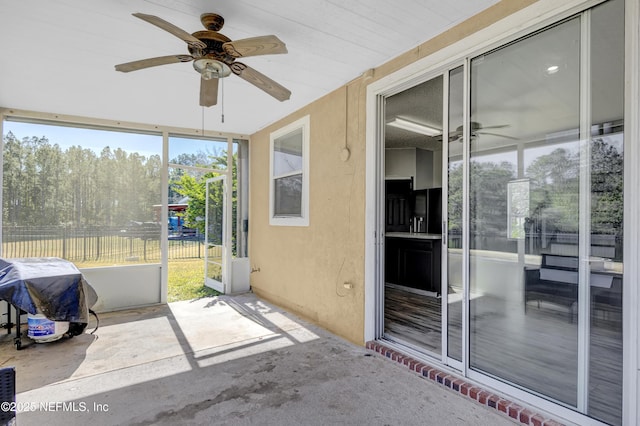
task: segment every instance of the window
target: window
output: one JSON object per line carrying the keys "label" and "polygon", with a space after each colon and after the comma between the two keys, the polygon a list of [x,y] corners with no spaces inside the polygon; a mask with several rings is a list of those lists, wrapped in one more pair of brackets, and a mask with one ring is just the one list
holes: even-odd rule
{"label": "window", "polygon": [[284,226],[308,226],[309,184],[308,179],[309,157],[308,153],[310,121],[308,115],[301,119],[271,134],[270,141],[270,224]]}

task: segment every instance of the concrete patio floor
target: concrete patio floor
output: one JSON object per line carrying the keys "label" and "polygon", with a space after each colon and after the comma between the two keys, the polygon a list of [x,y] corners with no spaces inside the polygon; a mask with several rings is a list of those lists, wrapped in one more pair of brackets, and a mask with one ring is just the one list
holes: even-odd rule
{"label": "concrete patio floor", "polygon": [[0,336],[0,367],[15,366],[19,425],[174,425],[178,424],[269,425],[514,425],[510,419],[423,378],[396,363],[381,358],[365,348],[354,345],[249,294],[201,299],[100,315],[100,327],[94,335],[89,334],[95,324],[90,324],[85,334],[56,342],[35,344],[25,337],[23,350],[17,351],[8,335]]}

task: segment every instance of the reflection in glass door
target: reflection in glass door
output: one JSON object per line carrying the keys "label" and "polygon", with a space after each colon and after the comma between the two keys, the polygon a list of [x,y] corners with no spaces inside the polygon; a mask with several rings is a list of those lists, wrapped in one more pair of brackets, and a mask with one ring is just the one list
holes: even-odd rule
{"label": "reflection in glass door", "polygon": [[470,60],[469,183],[469,368],[522,388],[612,424],[621,424],[622,276],[623,49],[623,1],[615,0],[519,41]]}
{"label": "reflection in glass door", "polygon": [[590,70],[591,116],[590,141],[587,154],[589,175],[588,186],[589,197],[585,200],[590,238],[585,258],[589,260],[589,314],[584,320],[588,322],[585,350],[587,354],[585,384],[591,391],[585,396],[586,412],[591,416],[613,424],[621,424],[622,402],[622,360],[623,240],[623,198],[624,120],[624,0],[614,0],[592,9],[590,23],[591,41],[588,65]]}
{"label": "reflection in glass door", "polygon": [[463,340],[462,329],[465,300],[463,281],[463,197],[463,145],[462,141],[464,137],[464,66],[460,66],[449,72],[448,121],[447,176],[447,204],[446,239],[442,249],[446,251],[447,273],[446,277],[447,299],[447,356],[455,361],[462,362]]}

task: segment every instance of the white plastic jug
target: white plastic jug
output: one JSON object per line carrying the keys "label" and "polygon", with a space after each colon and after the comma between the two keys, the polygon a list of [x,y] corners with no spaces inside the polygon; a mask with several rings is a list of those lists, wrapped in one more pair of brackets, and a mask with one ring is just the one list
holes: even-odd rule
{"label": "white plastic jug", "polygon": [[51,321],[42,314],[28,314],[27,320],[28,324],[28,337],[36,342],[41,343],[54,341],[60,339],[69,330],[69,322],[61,321]]}

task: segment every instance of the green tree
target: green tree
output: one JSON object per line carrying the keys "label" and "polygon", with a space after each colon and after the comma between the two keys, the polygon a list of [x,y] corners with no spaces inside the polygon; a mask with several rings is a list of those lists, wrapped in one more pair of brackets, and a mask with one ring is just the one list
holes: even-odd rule
{"label": "green tree", "polygon": [[506,250],[502,243],[507,241],[508,206],[508,183],[516,178],[515,166],[510,162],[504,161],[500,163],[489,161],[482,161],[482,156],[470,162],[470,183],[469,187],[470,195],[470,218],[471,248],[494,249]]}
{"label": "green tree", "polygon": [[[196,229],[202,233],[205,233],[206,197],[206,180],[220,175],[212,171],[201,176],[195,177],[185,173],[181,175],[179,182],[176,183],[174,189],[180,196],[188,198],[188,206],[184,216],[186,226]],[[220,185],[215,185],[210,188],[209,199],[210,213],[210,218],[220,218],[223,214],[223,189]],[[236,223],[237,213],[237,169],[232,164],[232,193],[228,202],[232,202],[232,223]],[[224,171],[227,167],[227,159],[226,152],[222,151],[219,155],[212,157],[210,163],[212,168]],[[215,236],[221,235],[221,220],[210,220],[209,236]],[[236,245],[236,226],[232,227],[232,244],[234,252]],[[237,153],[233,155],[233,162],[236,163],[237,157]]]}
{"label": "green tree", "polygon": [[592,141],[591,150],[591,226],[593,234],[612,234],[622,238],[623,224],[623,153],[611,143],[604,138],[597,138]]}
{"label": "green tree", "polygon": [[46,137],[32,137],[19,140],[9,131],[4,137],[3,172],[3,224],[18,226],[124,226],[131,220],[148,221],[156,220],[152,205],[160,203],[160,193],[162,163],[159,155],[153,155],[148,158],[137,153],[130,154],[120,148],[114,150],[107,146],[97,155],[94,151],[75,145],[63,151],[58,144],[51,144]]}

